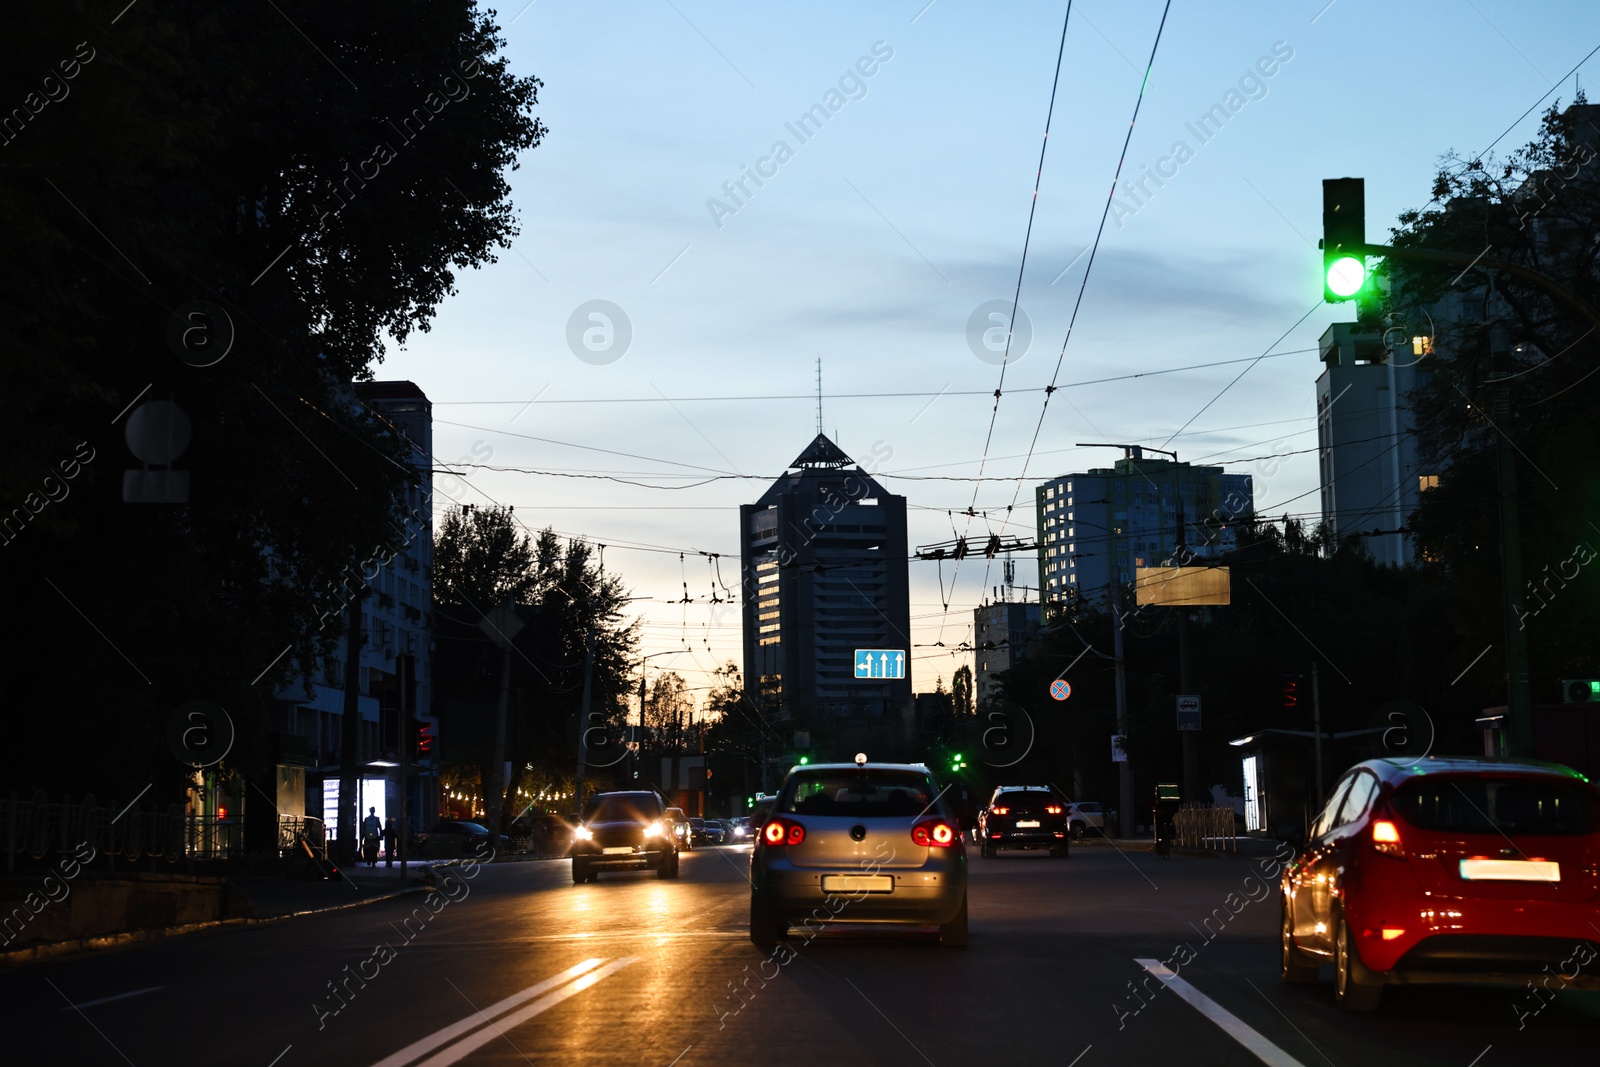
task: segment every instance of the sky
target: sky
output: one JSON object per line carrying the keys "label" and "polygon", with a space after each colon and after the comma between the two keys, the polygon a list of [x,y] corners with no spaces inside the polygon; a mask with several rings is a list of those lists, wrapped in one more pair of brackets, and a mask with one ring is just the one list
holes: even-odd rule
{"label": "sky", "polygon": [[[510,0],[497,10],[511,70],[543,80],[537,112],[550,133],[508,177],[522,233],[494,265],[461,274],[430,330],[387,352],[377,377],[414,380],[434,402],[434,456],[463,477],[436,477],[436,516],[453,504],[510,504],[523,524],[604,544],[604,567],[630,590],[650,671],[677,670],[702,697],[718,664],[742,659],[738,605],[739,573],[738,505],[754,501],[816,435],[818,358],[825,432],[908,502],[910,550],[959,536],[1034,538],[1033,485],[1050,477],[1112,463],[1120,453],[1077,442],[1143,443],[1253,477],[1257,513],[1318,519],[1315,412],[1318,336],[1350,312],[1320,300],[1321,179],[1365,177],[1367,241],[1385,242],[1399,212],[1426,204],[1443,156],[1512,151],[1534,137],[1540,113],[1600,70],[1600,4],[1514,0],[1220,2],[1120,0],[994,3],[948,0],[869,3],[737,4],[696,0]],[[971,661],[972,613],[1002,582],[1000,562],[975,559],[953,566],[911,560],[912,679],[919,692]],[[987,303],[1018,298],[1021,312],[1008,358],[985,343]],[[1018,553],[1013,598],[1037,599],[1037,560]]]}

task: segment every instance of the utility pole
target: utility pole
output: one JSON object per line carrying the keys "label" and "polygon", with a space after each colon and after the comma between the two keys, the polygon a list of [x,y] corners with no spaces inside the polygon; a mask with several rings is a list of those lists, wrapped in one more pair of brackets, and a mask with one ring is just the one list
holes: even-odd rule
{"label": "utility pole", "polygon": [[[1185,800],[1195,802],[1199,800],[1198,730],[1182,730],[1181,735],[1183,766],[1183,795]],[[1180,603],[1177,607],[1178,623],[1179,690],[1183,694],[1194,693],[1193,686],[1189,645],[1189,607]],[[1186,518],[1181,495],[1176,504],[1177,525],[1176,554],[1178,559],[1185,561],[1188,557],[1186,538]]]}
{"label": "utility pole", "polygon": [[363,645],[362,606],[367,591],[364,583],[347,604],[346,657],[341,724],[340,781],[337,822],[337,864],[344,866],[352,866],[357,857],[359,820],[357,795],[359,780],[357,767],[359,743],[359,709],[361,654]]}
{"label": "utility pole", "polygon": [[490,774],[492,783],[485,783],[485,802],[486,818],[492,835],[501,833],[505,791],[507,787],[505,763],[505,742],[514,636],[524,627],[517,614],[514,597],[509,597],[483,618],[479,625],[502,650],[502,673],[496,715]]}
{"label": "utility pole", "polygon": [[1515,448],[1509,437],[1511,419],[1509,387],[1510,367],[1509,331],[1503,322],[1495,322],[1489,329],[1490,358],[1496,373],[1492,406],[1497,437],[1498,480],[1501,545],[1502,604],[1506,642],[1508,754],[1525,757],[1533,756],[1533,731],[1526,634],[1518,617],[1517,606],[1523,596],[1522,556]]}
{"label": "utility pole", "polygon": [[409,653],[396,657],[399,686],[399,711],[397,715],[398,753],[398,795],[400,812],[396,841],[400,862],[400,879],[403,884],[406,877],[407,855],[407,841],[409,837],[409,770],[416,744],[415,727],[409,703],[412,687],[408,683],[407,675],[414,661]]}
{"label": "utility pole", "polygon": [[[1115,556],[1116,546],[1112,545],[1112,553],[1110,591],[1114,626],[1113,641],[1115,677],[1116,720],[1119,735],[1125,739],[1127,735],[1128,723],[1126,695],[1123,631],[1121,604],[1120,575]],[[1133,782],[1130,762],[1125,759],[1120,762],[1119,790],[1120,836],[1128,839],[1133,833]]]}
{"label": "utility pole", "polygon": [[1323,737],[1321,725],[1319,679],[1318,664],[1315,658],[1312,663],[1312,696],[1315,804],[1311,806],[1311,810],[1319,810],[1324,799],[1322,744]]}
{"label": "utility pole", "polygon": [[[575,783],[572,814],[575,818],[581,816],[584,803],[584,784],[588,750],[587,736],[589,729],[591,709],[595,626],[597,621],[594,616],[596,604],[587,605],[590,615],[587,621],[585,644],[585,662],[579,730],[578,760],[575,772]],[[603,594],[604,588],[603,552],[605,545],[599,545],[599,554],[597,594]]]}

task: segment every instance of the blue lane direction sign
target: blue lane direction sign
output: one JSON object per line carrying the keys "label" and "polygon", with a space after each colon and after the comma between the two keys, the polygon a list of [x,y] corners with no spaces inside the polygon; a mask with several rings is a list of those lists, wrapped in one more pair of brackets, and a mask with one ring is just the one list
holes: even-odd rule
{"label": "blue lane direction sign", "polygon": [[854,674],[855,679],[905,679],[905,650],[883,649],[855,649]]}
{"label": "blue lane direction sign", "polygon": [[1069,683],[1064,679],[1057,679],[1051,683],[1049,691],[1052,698],[1058,701],[1065,701],[1071,695],[1071,688]]}

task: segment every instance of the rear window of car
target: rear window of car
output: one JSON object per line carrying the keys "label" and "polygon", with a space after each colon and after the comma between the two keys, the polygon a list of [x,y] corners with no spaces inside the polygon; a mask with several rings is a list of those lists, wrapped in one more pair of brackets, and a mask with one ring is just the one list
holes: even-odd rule
{"label": "rear window of car", "polygon": [[1102,814],[1102,805],[1097,802],[1079,802],[1076,806],[1080,812],[1092,814]]}
{"label": "rear window of car", "polygon": [[998,794],[993,803],[994,807],[1008,807],[1012,813],[1042,813],[1048,804],[1058,804],[1062,803],[1047,793],[1040,791],[1018,791]]}
{"label": "rear window of car", "polygon": [[618,794],[614,795],[603,795],[594,799],[585,811],[584,821],[630,821],[649,822],[661,817],[662,813],[658,804],[650,796],[641,794]]}
{"label": "rear window of car", "polygon": [[944,814],[930,779],[921,773],[904,771],[868,770],[862,771],[797,776],[789,782],[775,809],[782,814],[807,814],[846,817],[912,817],[923,813]]}
{"label": "rear window of car", "polygon": [[1412,779],[1398,790],[1391,802],[1402,819],[1421,828],[1434,831],[1502,835],[1581,835],[1600,831],[1600,802],[1593,791],[1578,782],[1555,778],[1431,775]]}

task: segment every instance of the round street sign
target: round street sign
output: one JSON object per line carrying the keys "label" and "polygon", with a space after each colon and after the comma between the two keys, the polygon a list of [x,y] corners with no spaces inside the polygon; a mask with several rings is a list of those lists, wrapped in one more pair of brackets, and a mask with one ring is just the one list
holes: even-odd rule
{"label": "round street sign", "polygon": [[1071,692],[1070,684],[1065,679],[1057,679],[1051,683],[1049,692],[1052,698],[1059,701],[1064,701],[1070,696]]}

